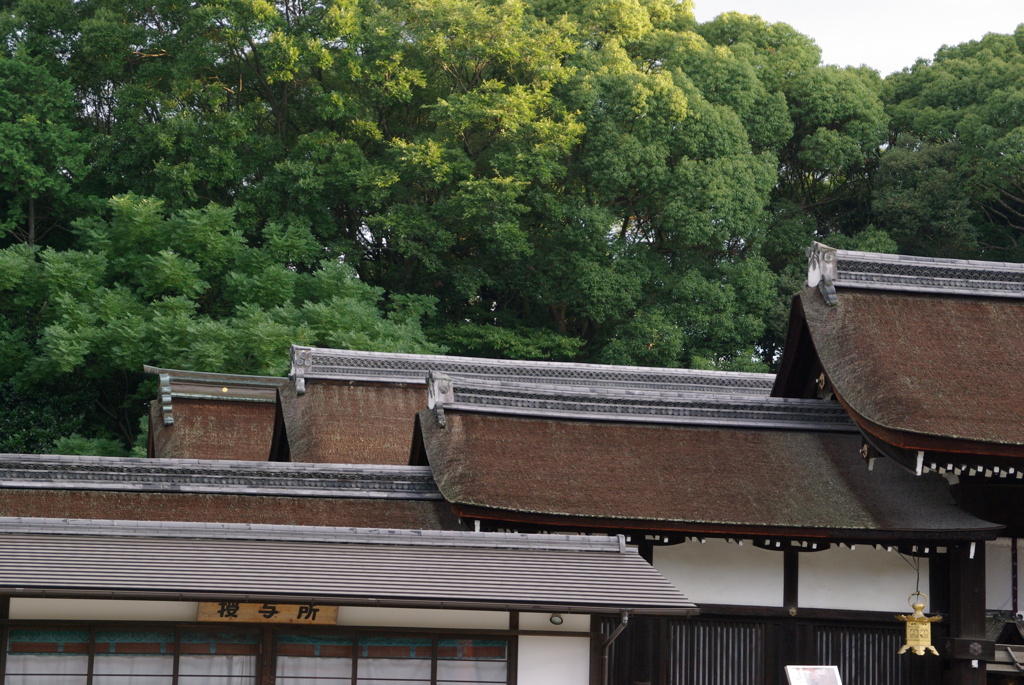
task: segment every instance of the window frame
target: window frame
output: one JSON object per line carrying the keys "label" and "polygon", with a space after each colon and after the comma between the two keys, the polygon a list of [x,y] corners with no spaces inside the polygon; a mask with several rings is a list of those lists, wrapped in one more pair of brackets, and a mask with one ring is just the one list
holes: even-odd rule
{"label": "window frame", "polygon": [[85,678],[86,685],[93,685],[97,631],[124,632],[171,632],[173,636],[173,671],[169,681],[173,685],[179,685],[179,664],[181,655],[182,632],[229,632],[253,635],[255,639],[255,664],[252,685],[275,685],[277,676],[278,640],[284,634],[350,638],[353,644],[352,673],[345,685],[357,685],[359,658],[357,652],[361,640],[377,638],[412,638],[430,640],[430,685],[436,685],[439,658],[438,645],[443,640],[477,639],[502,641],[505,645],[505,681],[493,685],[511,685],[514,681],[517,653],[517,631],[497,631],[491,630],[372,627],[358,626],[303,626],[286,624],[233,623],[229,625],[209,622],[110,621],[51,620],[41,621],[20,619],[0,621],[0,685],[6,685],[8,656],[13,631],[38,629],[45,630],[88,631],[88,668]]}

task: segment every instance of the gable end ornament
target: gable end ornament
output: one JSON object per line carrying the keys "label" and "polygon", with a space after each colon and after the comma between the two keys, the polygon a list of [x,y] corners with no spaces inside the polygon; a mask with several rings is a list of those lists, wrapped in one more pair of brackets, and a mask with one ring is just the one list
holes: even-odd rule
{"label": "gable end ornament", "polygon": [[301,395],[305,393],[305,380],[304,376],[307,369],[311,368],[312,364],[312,348],[308,347],[293,345],[291,352],[292,363],[289,377],[294,381],[296,394]]}
{"label": "gable end ornament", "polygon": [[172,400],[172,390],[170,376],[168,373],[159,373],[161,406],[164,426],[169,426],[174,424]]}
{"label": "gable end ornament", "polygon": [[427,376],[428,396],[427,400],[428,404],[428,408],[433,410],[437,421],[441,428],[446,427],[446,419],[444,413],[444,405],[446,402],[451,403],[455,401],[453,388],[450,377],[444,374],[430,371]]}
{"label": "gable end ornament", "polygon": [[808,258],[808,266],[807,287],[818,287],[826,303],[830,306],[839,305],[834,283],[838,278],[838,259],[837,250],[818,242],[814,242],[806,251]]}

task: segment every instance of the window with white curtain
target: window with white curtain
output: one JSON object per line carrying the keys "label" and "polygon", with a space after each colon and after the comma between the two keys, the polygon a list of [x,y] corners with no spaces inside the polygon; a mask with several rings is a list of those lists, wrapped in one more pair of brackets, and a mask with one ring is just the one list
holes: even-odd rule
{"label": "window with white curtain", "polygon": [[[86,685],[91,680],[92,685],[255,685],[258,634],[254,632],[212,632],[196,630],[129,630],[95,629],[56,630],[27,628],[10,628],[8,639],[4,685]],[[178,673],[175,679],[175,661]]]}
{"label": "window with white curtain", "polygon": [[8,639],[4,685],[86,685],[88,678],[91,636],[88,630],[11,630]]}
{"label": "window with white curtain", "polygon": [[276,685],[351,685],[353,669],[353,639],[348,636],[322,635],[306,635],[278,634],[276,641]]}
{"label": "window with white curtain", "polygon": [[2,685],[230,685],[257,685],[258,656],[263,634],[273,645],[274,681],[275,685],[508,685],[508,640],[498,637],[449,637],[437,635],[371,634],[325,630],[321,632],[253,626],[247,630],[213,630],[145,624],[136,631],[103,625],[65,629],[12,626],[8,630],[5,671]]}
{"label": "window with white curtain", "polygon": [[494,638],[469,638],[459,639],[427,636],[339,635],[297,634],[281,633],[276,638],[277,685],[505,685],[508,681],[508,644],[506,640]]}
{"label": "window with white curtain", "polygon": [[175,637],[173,631],[127,631],[96,630],[93,652],[93,685],[172,685]]}
{"label": "window with white curtain", "polygon": [[503,640],[471,639],[449,639],[437,641],[437,664],[436,685],[464,685],[468,683],[479,685],[498,683],[507,683],[507,642]]}
{"label": "window with white curtain", "polygon": [[177,685],[248,685],[255,682],[259,649],[259,637],[257,632],[218,632],[182,631],[179,640],[179,670]]}

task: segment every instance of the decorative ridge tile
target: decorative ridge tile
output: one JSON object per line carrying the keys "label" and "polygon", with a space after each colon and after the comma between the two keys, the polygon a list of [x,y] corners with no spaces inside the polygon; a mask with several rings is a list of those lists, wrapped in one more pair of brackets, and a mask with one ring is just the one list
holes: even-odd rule
{"label": "decorative ridge tile", "polygon": [[441,425],[445,425],[444,412],[450,410],[554,418],[655,423],[675,423],[696,425],[826,431],[856,432],[857,428],[840,404],[831,401],[703,392],[675,392],[526,384],[452,377],[432,373],[428,385],[428,408],[433,409]]}
{"label": "decorative ridge tile", "polygon": [[1024,264],[895,255],[836,249],[815,241],[807,250],[808,260],[807,287],[818,287],[827,303],[834,306],[838,303],[835,287],[959,295],[1011,298],[1024,298]]}
{"label": "decorative ridge tile", "polygon": [[293,345],[291,353],[292,364],[290,377],[295,381],[297,394],[305,393],[305,379],[329,379],[424,384],[429,371],[434,371],[456,377],[592,387],[622,387],[700,392],[705,391],[728,391],[754,395],[769,395],[774,381],[774,374],[767,374],[553,362],[524,361],[448,356],[370,352],[309,347]]}
{"label": "decorative ridge tile", "polygon": [[174,398],[275,404],[277,389],[287,382],[287,378],[277,377],[239,375],[169,369],[144,365],[143,372],[157,375],[159,379],[159,397],[164,425],[171,426],[175,423],[173,402]]}
{"label": "decorative ridge tile", "polygon": [[100,490],[315,497],[437,500],[442,499],[428,467],[359,465],[300,464],[265,462],[179,460],[8,454],[0,456],[0,488]]}

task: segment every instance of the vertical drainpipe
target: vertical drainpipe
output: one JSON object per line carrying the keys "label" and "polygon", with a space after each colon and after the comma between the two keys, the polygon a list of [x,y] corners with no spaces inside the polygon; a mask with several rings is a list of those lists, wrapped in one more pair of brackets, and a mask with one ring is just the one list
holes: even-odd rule
{"label": "vertical drainpipe", "polygon": [[604,641],[602,648],[602,667],[603,671],[602,680],[602,685],[609,685],[609,665],[610,661],[609,656],[610,648],[613,643],[627,626],[629,619],[629,610],[622,610],[620,614],[620,623],[608,637]]}

